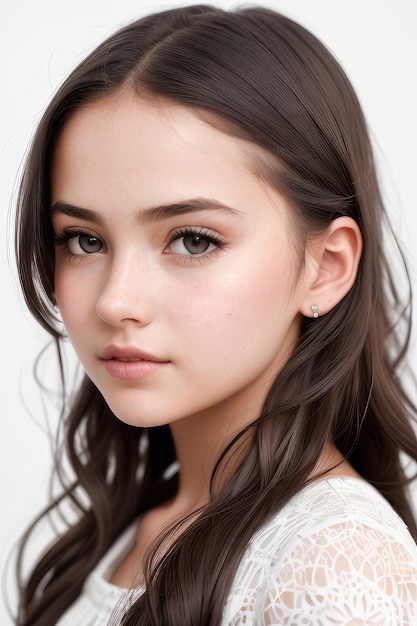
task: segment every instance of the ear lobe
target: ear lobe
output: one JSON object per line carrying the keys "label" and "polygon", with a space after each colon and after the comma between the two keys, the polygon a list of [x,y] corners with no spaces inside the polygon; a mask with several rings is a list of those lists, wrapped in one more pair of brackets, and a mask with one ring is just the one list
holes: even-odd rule
{"label": "ear lobe", "polygon": [[311,283],[307,292],[300,310],[302,314],[308,317],[317,317],[330,311],[349,292],[355,281],[362,251],[362,238],[360,230],[357,224],[351,217],[340,217],[333,221],[320,237],[314,240],[308,248],[310,258],[309,262],[313,268]]}

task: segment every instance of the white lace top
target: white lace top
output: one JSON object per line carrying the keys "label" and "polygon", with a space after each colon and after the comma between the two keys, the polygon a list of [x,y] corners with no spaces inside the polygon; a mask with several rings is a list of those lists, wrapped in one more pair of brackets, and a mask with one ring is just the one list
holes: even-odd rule
{"label": "white lace top", "polygon": [[[304,488],[253,537],[242,559],[225,606],[221,626],[417,626],[417,548],[406,527],[382,496],[365,481],[346,477],[330,477],[318,481]],[[106,582],[133,546],[136,534],[136,523],[122,535],[87,579],[82,594],[59,621],[57,626],[106,626],[115,606],[121,606],[128,592]]]}

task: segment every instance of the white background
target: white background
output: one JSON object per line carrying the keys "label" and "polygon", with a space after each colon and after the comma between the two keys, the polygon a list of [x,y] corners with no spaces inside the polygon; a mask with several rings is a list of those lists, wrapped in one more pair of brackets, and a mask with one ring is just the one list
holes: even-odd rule
{"label": "white background", "polygon": [[[147,13],[180,5],[176,2],[77,0],[62,2],[55,0],[2,0],[0,8],[0,237],[0,326],[1,366],[0,387],[2,403],[0,448],[1,513],[0,517],[1,567],[22,529],[46,501],[50,463],[50,448],[46,430],[46,409],[54,431],[56,420],[50,402],[45,406],[33,380],[32,371],[36,357],[47,342],[47,337],[26,312],[18,289],[13,260],[11,225],[17,175],[29,141],[40,114],[54,90],[72,67],[99,41],[117,26]],[[374,141],[385,198],[396,230],[403,243],[411,270],[413,286],[417,288],[415,242],[417,235],[417,36],[417,3],[413,0],[266,0],[262,2],[252,2],[279,10],[307,26],[326,43],[339,59],[353,82],[365,111]],[[11,624],[4,605],[0,600],[0,625]],[[417,370],[417,349],[414,337],[411,358],[413,368]],[[211,3],[225,8],[236,6],[236,2],[225,0]],[[10,583],[11,573],[2,576]],[[55,367],[51,354],[47,361]]]}

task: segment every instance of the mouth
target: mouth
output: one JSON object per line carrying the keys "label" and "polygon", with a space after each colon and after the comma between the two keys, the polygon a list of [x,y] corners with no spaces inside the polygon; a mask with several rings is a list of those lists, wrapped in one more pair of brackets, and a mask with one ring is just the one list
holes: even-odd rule
{"label": "mouth", "polygon": [[100,357],[108,374],[112,377],[120,380],[131,381],[136,381],[154,376],[168,365],[169,361],[156,356],[131,346],[125,347],[110,345],[105,349]]}
{"label": "mouth", "polygon": [[[146,359],[136,358],[131,358],[115,357],[111,357],[114,359],[123,362],[136,362],[145,360]],[[106,360],[108,360],[107,358]]]}
{"label": "mouth", "polygon": [[157,363],[166,363],[169,361],[132,346],[122,347],[114,345],[107,346],[101,355],[101,359],[106,361],[110,360],[114,360],[127,363],[132,362],[138,362],[143,361]]}

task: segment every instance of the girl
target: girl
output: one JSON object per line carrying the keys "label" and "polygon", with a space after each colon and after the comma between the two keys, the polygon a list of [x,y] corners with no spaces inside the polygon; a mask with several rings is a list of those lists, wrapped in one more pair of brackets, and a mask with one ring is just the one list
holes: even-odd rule
{"label": "girl", "polygon": [[[396,326],[399,316],[409,329],[409,311],[400,303],[382,247],[385,218],[363,115],[347,77],[325,47],[301,26],[272,11],[256,8],[228,12],[206,6],[194,6],[152,15],[120,30],[89,55],[63,84],[42,118],[29,155],[18,198],[17,257],[22,287],[30,310],[61,346],[60,317],[86,374],[63,422],[65,449],[75,477],[50,509],[69,503],[76,512],[27,577],[21,574],[23,554],[36,522],[23,539],[18,566],[21,596],[17,625],[140,625],[415,624],[417,619],[417,528],[408,499],[404,459],[417,460],[417,443],[412,423],[415,410],[396,375],[407,346]],[[57,470],[61,473],[66,460],[60,455]]]}

